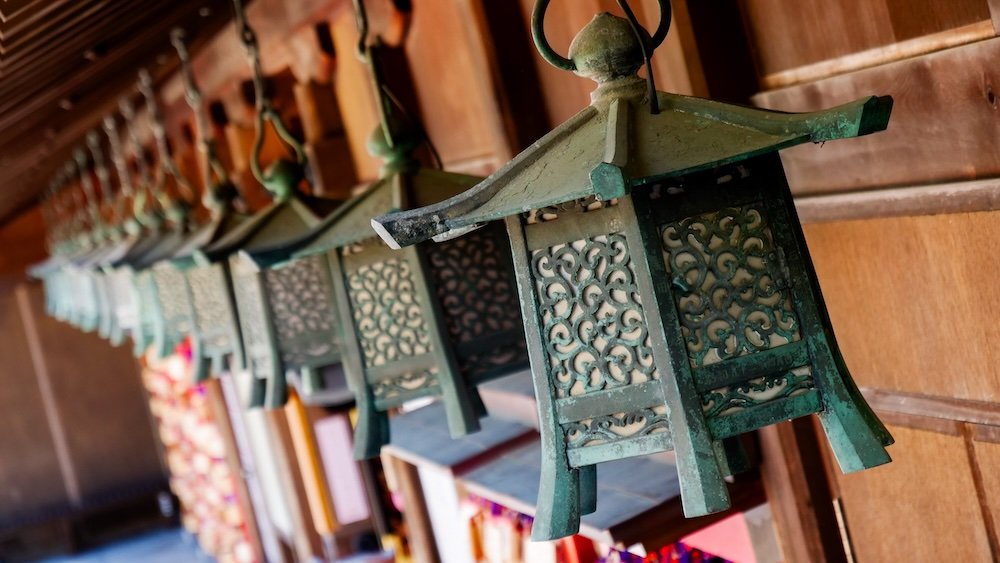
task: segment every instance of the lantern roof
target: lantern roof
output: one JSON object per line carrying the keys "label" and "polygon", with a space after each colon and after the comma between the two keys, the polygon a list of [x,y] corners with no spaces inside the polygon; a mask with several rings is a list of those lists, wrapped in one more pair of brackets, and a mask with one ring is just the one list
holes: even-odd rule
{"label": "lantern roof", "polygon": [[[371,224],[388,245],[397,248],[433,238],[448,238],[488,222],[535,209],[590,197],[602,200],[625,196],[632,188],[734,162],[808,142],[817,143],[872,133],[886,128],[892,105],[890,97],[870,97],[823,111],[796,114],[748,107],[654,91],[652,82],[636,75],[644,60],[644,50],[630,21],[605,12],[596,16],[572,41],[569,60],[556,55],[543,37],[544,10],[549,2],[539,2],[533,19],[534,37],[541,54],[555,65],[598,82],[591,104],[528,148],[493,175],[466,192],[433,206],[375,217]],[[621,182],[597,182],[602,186],[617,185],[615,193],[601,193],[591,180],[592,173],[606,173],[613,167]],[[662,41],[669,26],[669,4],[661,1],[662,21],[647,47],[653,49]]]}
{"label": "lantern roof", "polygon": [[242,222],[220,239],[206,248],[197,249],[194,254],[196,260],[202,263],[217,262],[237,253],[252,258],[257,254],[275,252],[298,240],[318,224],[321,217],[329,213],[339,205],[340,201],[290,193],[289,196],[275,201],[268,206]]}
{"label": "lantern roof", "polygon": [[651,114],[644,81],[634,76],[627,84],[619,84],[614,92],[595,92],[594,103],[532,145],[491,176],[468,191],[437,204],[418,209],[375,217],[371,224],[388,245],[398,249],[433,237],[446,238],[487,222],[539,208],[589,197],[604,199],[626,195],[597,193],[590,175],[602,162],[619,167],[628,180],[626,189],[735,162],[808,142],[818,143],[869,134],[886,128],[892,104],[890,97],[868,97],[828,110],[805,113],[787,113],[741,106],[657,91],[660,113]]}
{"label": "lantern roof", "polygon": [[363,193],[350,200],[316,227],[310,237],[304,240],[293,256],[297,258],[305,257],[350,245],[377,236],[370,226],[371,217],[396,210],[409,209],[432,205],[462,192],[482,181],[480,177],[422,167],[413,166],[389,171],[381,178],[377,180]]}
{"label": "lantern roof", "polygon": [[214,214],[209,222],[195,230],[173,256],[172,261],[176,266],[182,267],[194,264],[196,261],[195,256],[200,250],[208,248],[238,228],[250,218],[246,215],[238,213],[227,206],[220,213]]}

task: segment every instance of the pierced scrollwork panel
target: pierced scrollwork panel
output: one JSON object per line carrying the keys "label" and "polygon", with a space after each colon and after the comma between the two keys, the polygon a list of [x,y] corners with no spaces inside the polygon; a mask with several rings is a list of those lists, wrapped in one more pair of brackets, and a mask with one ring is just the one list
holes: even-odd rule
{"label": "pierced scrollwork panel", "polygon": [[465,342],[496,333],[518,329],[522,327],[519,303],[512,269],[503,257],[503,253],[509,254],[509,248],[504,248],[505,234],[491,226],[455,239],[429,246],[427,254],[438,300],[444,313],[444,323],[453,342]]}
{"label": "pierced scrollwork panel", "polygon": [[415,288],[410,264],[406,259],[392,258],[370,264],[365,264],[345,273],[345,280],[350,300],[356,333],[361,346],[366,368],[376,367],[404,358],[432,352],[429,330],[418,295]]}
{"label": "pierced scrollwork panel", "polygon": [[439,386],[436,368],[413,373],[407,373],[400,376],[379,381],[372,385],[372,392],[377,401],[390,403],[397,400],[403,400],[418,393],[437,394]]}
{"label": "pierced scrollwork panel", "polygon": [[336,353],[335,328],[333,323],[335,316],[329,279],[320,255],[294,261],[284,268],[267,270],[265,276],[268,298],[283,361],[290,366],[311,365],[311,362],[327,359]]}
{"label": "pierced scrollwork panel", "polygon": [[811,369],[807,365],[785,372],[757,378],[748,381],[714,390],[702,394],[702,409],[706,419],[716,418],[758,406],[780,399],[804,394],[815,387]]}
{"label": "pierced scrollwork panel", "polygon": [[654,365],[649,335],[624,234],[613,233],[533,251],[530,269],[535,280],[542,325],[542,338],[550,366],[550,383],[559,397],[580,395],[657,379],[659,375]]}
{"label": "pierced scrollwork panel", "polygon": [[567,447],[573,449],[605,444],[614,442],[653,434],[670,430],[667,407],[662,405],[655,407],[597,417],[562,425]]}
{"label": "pierced scrollwork panel", "polygon": [[190,332],[192,323],[188,290],[185,278],[182,272],[170,266],[162,266],[155,268],[154,275],[157,287],[157,292],[165,321],[171,346],[176,345],[186,334]]}
{"label": "pierced scrollwork panel", "polygon": [[661,226],[661,240],[668,273],[672,276],[673,290],[691,365],[695,368],[791,343],[800,339],[799,324],[793,308],[791,291],[770,229],[761,211],[752,207],[734,207],[681,220]]}
{"label": "pierced scrollwork panel", "polygon": [[267,326],[267,318],[264,309],[263,287],[255,272],[244,272],[238,273],[238,267],[233,267],[233,281],[234,295],[239,312],[239,320],[248,362],[251,373],[261,377],[272,372],[274,368],[271,351],[271,342]]}
{"label": "pierced scrollwork panel", "polygon": [[227,281],[225,277],[223,266],[216,264],[209,266],[203,266],[190,269],[186,273],[191,291],[196,325],[204,346],[210,350],[228,350],[233,347],[231,327],[235,320],[229,304],[229,296],[226,290]]}

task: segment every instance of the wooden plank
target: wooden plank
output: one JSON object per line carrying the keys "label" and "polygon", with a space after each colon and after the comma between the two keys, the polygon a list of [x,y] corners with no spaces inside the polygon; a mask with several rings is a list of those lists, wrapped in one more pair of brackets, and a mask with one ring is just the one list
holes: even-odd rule
{"label": "wooden plank", "polygon": [[995,469],[1000,466],[1000,443],[994,442],[987,442],[976,440],[973,444],[975,459],[979,467],[982,480],[982,491],[984,495],[985,506],[992,520],[994,537],[1000,534],[998,526],[1000,522],[1000,472]]}
{"label": "wooden plank", "polygon": [[762,454],[761,478],[775,523],[775,528],[785,561],[835,562],[847,560],[834,509],[833,501],[826,480],[818,477],[825,473],[825,465],[812,421],[808,419],[800,419],[762,429],[758,432]]}
{"label": "wooden plank", "polygon": [[1000,404],[958,399],[947,397],[937,397],[921,394],[875,389],[862,389],[865,399],[875,411],[895,413],[927,418],[932,418],[1000,427]]}
{"label": "wooden plank", "polygon": [[[880,48],[890,47],[894,44],[975,24],[990,21],[990,12],[985,0],[952,0],[946,3],[929,0],[844,0],[837,2],[826,2],[822,0],[801,0],[793,5],[779,0],[749,0],[741,4],[761,77]],[[821,33],[826,29],[837,29],[838,33]]]}
{"label": "wooden plank", "polygon": [[167,485],[156,447],[144,391],[138,374],[136,361],[126,347],[111,348],[95,334],[84,332],[47,316],[44,311],[44,298],[40,286],[24,285],[18,294],[22,314],[33,322],[39,361],[49,376],[52,404],[58,413],[58,423],[65,431],[65,448],[78,487],[79,501],[83,507],[100,504],[115,496],[152,492]]}
{"label": "wooden plank", "polygon": [[797,198],[795,204],[801,223],[812,223],[863,219],[963,213],[1000,210],[1000,179],[990,179],[923,186],[915,186],[827,195],[808,196]]}
{"label": "wooden plank", "polygon": [[838,475],[847,526],[852,542],[854,560],[860,563],[877,563],[899,560],[902,555],[907,561],[930,562],[944,559],[960,561],[989,561],[991,556],[987,534],[976,498],[976,489],[962,437],[891,426],[890,430],[897,442],[892,448],[894,462],[869,470],[848,475]]}
{"label": "wooden plank", "polygon": [[976,487],[977,497],[990,546],[993,561],[1000,561],[1000,539],[998,539],[997,516],[1000,511],[1000,499],[995,498],[996,487],[1000,480],[997,476],[996,466],[993,462],[1000,461],[1000,457],[995,456],[1000,448],[994,444],[977,444],[974,440],[975,431],[972,425],[965,424],[963,433],[969,461]]}
{"label": "wooden plank", "polygon": [[805,66],[773,73],[762,77],[761,86],[766,90],[782,88],[834,76],[862,69],[869,68],[990,38],[996,35],[992,21],[985,20],[957,28],[886,45]]}
{"label": "wooden plank", "polygon": [[80,498],[70,460],[66,452],[64,433],[56,420],[58,412],[54,407],[47,373],[37,374],[34,364],[37,356],[37,335],[33,334],[31,317],[22,321],[18,296],[11,285],[0,281],[0,356],[4,364],[0,374],[0,422],[5,430],[0,436],[0,469],[0,507],[0,530],[47,513],[60,513]]}
{"label": "wooden plank", "polygon": [[993,63],[1000,55],[1000,37],[794,87],[759,94],[753,101],[764,107],[789,111],[809,111],[832,106],[870,94],[891,95],[896,100],[888,131],[856,139],[817,146],[803,146],[783,151],[782,157],[791,186],[796,195],[842,192],[902,185],[916,185],[977,179],[1000,175],[1000,153],[994,149],[1000,142],[999,98],[1000,70]]}
{"label": "wooden plank", "polygon": [[984,343],[1000,341],[1000,287],[996,283],[995,255],[987,249],[994,249],[1000,232],[1000,212],[992,212],[852,221],[806,225],[805,234],[832,321],[847,364],[859,386],[984,402],[1000,402],[1000,349]]}
{"label": "wooden plank", "polygon": [[382,457],[384,464],[391,464],[394,477],[400,493],[406,501],[406,506],[402,513],[408,532],[410,553],[414,561],[432,563],[440,560],[438,554],[427,506],[423,496],[419,475],[416,467],[391,455],[384,455]]}

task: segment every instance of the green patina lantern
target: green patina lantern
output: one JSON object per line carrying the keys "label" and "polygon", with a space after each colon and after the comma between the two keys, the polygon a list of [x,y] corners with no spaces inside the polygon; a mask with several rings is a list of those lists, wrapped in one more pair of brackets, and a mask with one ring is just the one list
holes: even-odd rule
{"label": "green patina lantern", "polygon": [[393,246],[406,246],[505,219],[512,247],[536,390],[544,464],[532,538],[543,541],[576,533],[581,514],[595,509],[596,463],[674,449],[686,515],[696,516],[727,509],[725,440],[782,421],[817,413],[843,471],[850,472],[886,463],[891,436],[869,408],[848,373],[836,343],[777,151],[794,145],[853,137],[885,129],[892,99],[872,97],[826,111],[794,115],[657,92],[636,74],[644,59],[665,38],[670,22],[669,2],[661,0],[662,22],[651,38],[636,22],[605,14],[598,15],[574,40],[568,60],[552,52],[542,32],[547,0],[537,2],[533,22],[534,41],[547,61],[599,82],[590,105],[472,190],[435,206],[374,218],[375,229]]}
{"label": "green patina lantern", "polygon": [[193,232],[187,243],[178,251],[171,261],[171,266],[182,273],[187,291],[189,329],[195,381],[204,381],[211,372],[220,373],[233,369],[239,371],[243,369],[243,347],[229,277],[228,263],[224,261],[201,263],[197,260],[198,252],[208,248],[238,228],[248,217],[234,209],[234,202],[238,195],[237,190],[219,160],[214,140],[211,136],[207,112],[195,80],[182,30],[176,29],[172,31],[171,41],[178,53],[185,82],[186,99],[195,114],[199,151],[205,159],[203,166],[203,184],[206,188],[201,201],[210,214],[208,222]]}
{"label": "green patina lantern", "polygon": [[[339,322],[343,330],[344,368],[358,405],[355,445],[356,458],[374,457],[389,440],[388,411],[412,399],[431,396],[443,397],[452,435],[458,436],[479,430],[479,417],[486,413],[475,385],[528,367],[507,242],[498,224],[442,245],[421,245],[394,253],[371,232],[370,217],[387,211],[428,205],[461,192],[481,179],[422,167],[411,153],[426,139],[422,131],[395,106],[379,74],[377,45],[368,45],[364,3],[355,2],[361,34],[361,51],[371,70],[381,122],[368,143],[371,153],[384,159],[381,178],[324,221],[299,243],[295,258],[316,261],[333,282],[333,291],[326,298],[335,301]],[[274,260],[274,255],[262,255],[261,260]]]}
{"label": "green patina lantern", "polygon": [[122,332],[115,309],[114,288],[111,276],[107,275],[99,266],[114,250],[123,239],[124,234],[119,222],[120,218],[113,203],[114,199],[109,175],[100,141],[99,133],[93,129],[86,135],[86,141],[93,163],[93,169],[100,187],[103,207],[107,207],[106,213],[98,207],[95,211],[95,221],[100,227],[100,237],[104,250],[98,257],[89,264],[92,275],[95,276],[100,307],[100,324],[98,334],[116,345],[122,341]]}
{"label": "green patina lantern", "polygon": [[[283,269],[262,269],[254,257],[262,253],[282,253],[282,249],[316,227],[341,202],[299,194],[298,189],[306,174],[305,154],[301,145],[287,129],[266,95],[256,36],[247,23],[241,1],[234,0],[238,31],[252,66],[256,99],[256,136],[250,160],[254,175],[274,198],[272,203],[216,242],[195,253],[202,264],[227,262],[240,329],[246,366],[254,377],[249,406],[254,407],[278,408],[287,401],[287,370],[299,370],[308,395],[319,383],[321,369],[341,363],[332,302],[329,298],[329,276],[316,260],[300,260]],[[268,121],[295,155],[295,160],[280,159],[266,171],[261,170],[259,158]]]}

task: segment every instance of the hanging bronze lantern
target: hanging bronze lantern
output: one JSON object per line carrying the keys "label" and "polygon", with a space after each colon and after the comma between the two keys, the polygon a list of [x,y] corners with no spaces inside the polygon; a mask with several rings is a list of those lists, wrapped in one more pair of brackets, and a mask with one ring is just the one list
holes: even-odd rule
{"label": "hanging bronze lantern", "polygon": [[234,208],[237,191],[218,158],[214,140],[211,135],[207,113],[194,77],[182,29],[174,29],[170,38],[178,54],[185,83],[186,100],[194,112],[197,129],[199,151],[204,158],[202,179],[205,187],[202,202],[210,215],[208,222],[194,233],[187,244],[172,258],[172,265],[183,273],[189,293],[190,317],[190,338],[193,361],[194,381],[203,381],[209,374],[243,369],[243,347],[232,292],[227,261],[201,264],[196,258],[198,252],[208,248],[238,228],[248,218]]}
{"label": "hanging bronze lantern", "polygon": [[788,114],[663,93],[635,75],[645,58],[665,38],[670,22],[670,2],[661,0],[662,22],[650,39],[627,9],[628,20],[601,13],[574,39],[568,60],[554,53],[544,37],[543,22],[548,0],[538,0],[533,19],[534,38],[542,55],[555,65],[598,82],[591,105],[526,150],[493,176],[464,194],[435,206],[375,218],[373,224],[389,245],[405,246],[505,219],[511,241],[532,366],[542,438],[543,468],[532,538],[543,541],[576,533],[581,515],[595,508],[595,467],[600,462],[674,449],[686,516],[698,516],[728,508],[722,440],[782,421],[817,413],[843,471],[850,472],[886,463],[892,438],[866,404],[847,371],[836,344],[777,151],[798,144],[854,137],[885,129],[892,99],[872,97],[823,112]]}
{"label": "hanging bronze lantern", "polygon": [[372,154],[384,159],[381,178],[360,195],[351,199],[302,241],[294,257],[321,262],[323,274],[332,277],[337,312],[343,329],[344,368],[358,405],[354,452],[359,459],[376,456],[389,439],[388,411],[414,398],[433,396],[443,397],[452,435],[459,436],[479,430],[479,417],[486,414],[475,385],[528,367],[507,242],[497,225],[442,245],[422,245],[395,253],[380,242],[370,228],[370,218],[380,213],[430,204],[461,192],[481,179],[422,167],[412,153],[425,139],[424,133],[393,104],[378,67],[378,38],[369,46],[363,2],[355,2],[361,30],[361,51],[371,70],[381,122],[368,143]]}
{"label": "hanging bronze lantern", "polygon": [[[303,195],[298,190],[306,175],[305,154],[301,145],[287,129],[266,94],[257,38],[247,22],[240,0],[234,0],[237,29],[252,68],[256,102],[256,135],[250,161],[253,174],[272,196],[274,202],[210,246],[195,253],[203,264],[227,261],[241,332],[245,362],[253,377],[249,407],[278,408],[287,402],[286,370],[300,369],[304,380],[316,386],[320,369],[340,363],[340,354],[331,303],[328,297],[329,278],[315,260],[298,261],[288,268],[277,270],[264,269],[254,259],[260,253],[279,253],[288,243],[299,239],[339,205],[339,201]],[[259,159],[268,122],[295,155],[295,160],[280,159],[265,171],[261,169]]]}

